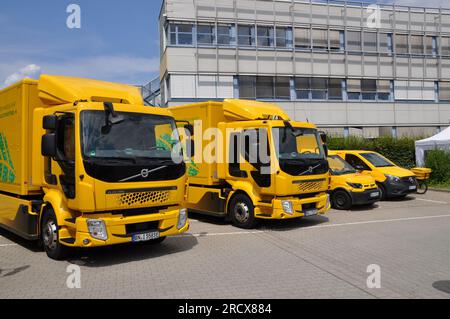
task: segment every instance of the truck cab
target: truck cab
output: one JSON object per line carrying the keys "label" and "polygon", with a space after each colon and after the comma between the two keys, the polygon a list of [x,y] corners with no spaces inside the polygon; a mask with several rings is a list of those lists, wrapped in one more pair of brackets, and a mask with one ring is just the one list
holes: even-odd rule
{"label": "truck cab", "polygon": [[8,131],[7,121],[2,122],[1,129],[19,151],[11,155],[16,167],[23,167],[17,179],[4,185],[4,189],[19,184],[15,197],[3,195],[0,200],[4,204],[0,211],[0,225],[24,237],[42,241],[49,257],[59,259],[65,257],[68,247],[91,247],[143,241],[159,242],[168,236],[182,233],[188,229],[187,212],[181,205],[185,197],[186,169],[181,152],[175,149],[179,141],[173,116],[168,110],[145,106],[137,88],[117,84],[84,79],[49,76],[42,76],[39,81],[22,84],[21,90],[28,94],[27,102],[20,105],[16,116],[25,123],[14,131]]}
{"label": "truck cab", "polygon": [[[225,217],[232,221],[238,228],[253,228],[259,219],[286,219],[311,216],[325,213],[330,207],[328,195],[329,175],[325,149],[319,132],[313,124],[293,121],[276,105],[260,102],[228,99],[223,102],[208,102],[170,108],[176,119],[189,122],[194,128],[193,142],[196,156],[188,160],[189,181],[187,206],[193,211]],[[213,160],[208,159],[205,153],[210,147],[212,135],[215,135],[214,145],[215,151]],[[217,133],[212,134],[211,129]]]}

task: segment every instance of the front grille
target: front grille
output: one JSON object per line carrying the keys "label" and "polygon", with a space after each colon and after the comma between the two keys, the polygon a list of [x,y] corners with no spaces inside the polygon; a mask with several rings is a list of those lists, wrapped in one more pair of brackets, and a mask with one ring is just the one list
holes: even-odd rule
{"label": "front grille", "polygon": [[129,224],[125,226],[126,228],[126,234],[129,235],[137,233],[153,231],[157,231],[159,228],[159,221],[151,221],[153,222],[148,222],[133,224]]}
{"label": "front grille", "polygon": [[319,192],[327,189],[327,186],[326,179],[322,179],[318,180],[302,181],[297,181],[293,183],[298,185],[298,190],[303,193]]}
{"label": "front grille", "polygon": [[170,206],[159,206],[144,208],[137,209],[121,210],[116,210],[111,213],[114,215],[122,215],[125,217],[135,216],[159,213],[160,211],[165,210],[172,206],[176,206],[177,205],[172,205]]}
{"label": "front grille", "polygon": [[137,192],[121,194],[115,195],[117,202],[119,206],[131,206],[135,205],[154,204],[162,204],[166,203],[169,199],[170,195],[170,191],[151,191],[147,192]]}
{"label": "front grille", "polygon": [[401,178],[401,181],[404,183],[413,185],[416,184],[416,177],[412,177],[412,176],[410,177],[405,177]]}
{"label": "front grille", "polygon": [[311,209],[316,209],[316,203],[311,203],[307,204],[303,204],[302,207],[302,211],[313,210]]}

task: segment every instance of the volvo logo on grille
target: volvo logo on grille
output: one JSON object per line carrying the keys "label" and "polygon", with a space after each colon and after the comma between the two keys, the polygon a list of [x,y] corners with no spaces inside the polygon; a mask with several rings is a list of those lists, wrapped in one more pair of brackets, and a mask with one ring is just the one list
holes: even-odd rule
{"label": "volvo logo on grille", "polygon": [[410,177],[409,180],[410,183],[414,183],[414,178],[412,177]]}
{"label": "volvo logo on grille", "polygon": [[305,171],[299,174],[298,176],[300,176],[310,173],[308,174],[312,174],[316,168],[320,167],[322,165],[320,164],[317,165],[313,167],[314,166],[311,166]]}

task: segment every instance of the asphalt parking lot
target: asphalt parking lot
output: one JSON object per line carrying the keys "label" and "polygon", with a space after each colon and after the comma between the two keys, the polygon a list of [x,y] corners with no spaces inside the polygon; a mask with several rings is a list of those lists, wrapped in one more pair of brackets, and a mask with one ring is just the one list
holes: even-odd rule
{"label": "asphalt parking lot", "polygon": [[[258,298],[450,298],[450,193],[430,192],[426,195],[416,195],[400,201],[382,202],[371,208],[361,208],[343,212],[333,211],[324,216],[299,220],[263,222],[256,230],[248,231],[235,228],[218,219],[192,215],[190,233],[167,240],[159,246],[137,245],[117,246],[87,251],[77,251],[66,261],[59,262],[51,260],[35,246],[0,229],[0,298]],[[367,288],[368,265],[378,265],[381,276],[381,288]],[[70,289],[67,285],[68,268],[71,264],[79,266],[81,288]]]}

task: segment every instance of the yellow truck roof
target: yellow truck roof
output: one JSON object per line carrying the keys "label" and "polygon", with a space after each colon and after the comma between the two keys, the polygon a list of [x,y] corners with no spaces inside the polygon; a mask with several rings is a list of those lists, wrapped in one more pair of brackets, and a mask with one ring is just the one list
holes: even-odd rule
{"label": "yellow truck roof", "polygon": [[248,100],[230,99],[225,99],[223,103],[224,115],[228,118],[234,120],[253,120],[270,119],[274,119],[274,117],[278,117],[281,120],[290,120],[289,116],[277,105],[269,103]]}
{"label": "yellow truck roof", "polygon": [[38,80],[39,97],[44,104],[51,105],[57,105],[71,103],[82,100],[92,102],[103,102],[107,101],[117,103],[143,105],[143,100],[140,91],[137,87],[121,84],[107,82],[90,79],[86,79],[62,76],[41,75],[39,82]]}

